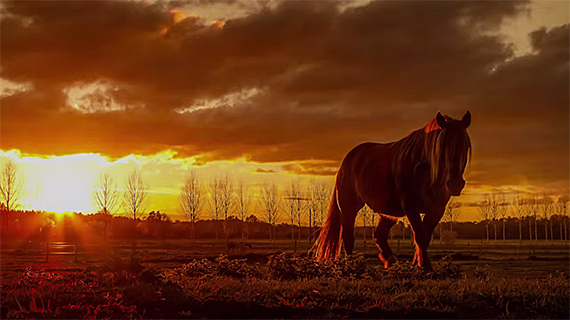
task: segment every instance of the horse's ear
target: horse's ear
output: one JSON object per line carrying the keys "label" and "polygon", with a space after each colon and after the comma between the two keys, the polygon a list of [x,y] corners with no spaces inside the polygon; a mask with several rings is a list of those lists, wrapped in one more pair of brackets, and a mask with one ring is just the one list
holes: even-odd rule
{"label": "horse's ear", "polygon": [[461,121],[462,125],[466,128],[468,128],[471,122],[471,115],[469,111],[467,111],[465,115],[463,117]]}
{"label": "horse's ear", "polygon": [[446,120],[443,115],[439,112],[438,112],[436,116],[436,120],[438,124],[441,128],[444,128],[446,125]]}

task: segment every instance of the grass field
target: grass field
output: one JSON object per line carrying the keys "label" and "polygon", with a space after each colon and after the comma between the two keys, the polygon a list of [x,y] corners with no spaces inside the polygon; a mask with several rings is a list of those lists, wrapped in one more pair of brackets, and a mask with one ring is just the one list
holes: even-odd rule
{"label": "grass field", "polygon": [[568,318],[570,288],[568,274],[570,254],[568,242],[554,241],[533,243],[513,241],[484,244],[476,240],[462,240],[452,245],[443,245],[435,241],[430,248],[435,270],[429,274],[410,266],[413,251],[408,238],[404,241],[393,241],[392,245],[401,263],[386,271],[379,265],[378,252],[369,239],[365,251],[362,239],[355,244],[359,254],[350,259],[342,259],[334,263],[319,264],[303,255],[309,247],[308,241],[299,242],[296,255],[292,254],[292,240],[264,241],[249,241],[253,247],[244,252],[228,252],[225,240],[199,241],[193,247],[188,240],[172,241],[138,241],[134,256],[131,242],[111,242],[114,254],[122,259],[118,263],[79,246],[78,262],[74,262],[74,255],[52,255],[47,263],[41,247],[27,246],[24,251],[21,244],[2,242],[2,318],[280,318]]}

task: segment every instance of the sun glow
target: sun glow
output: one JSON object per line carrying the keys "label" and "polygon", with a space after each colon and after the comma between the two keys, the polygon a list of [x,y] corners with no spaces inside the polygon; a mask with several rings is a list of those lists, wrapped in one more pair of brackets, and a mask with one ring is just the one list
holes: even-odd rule
{"label": "sun glow", "polygon": [[28,188],[28,201],[31,208],[61,213],[68,212],[93,212],[96,210],[92,202],[93,185],[95,185],[99,172],[92,162],[78,159],[72,156],[65,156],[61,157],[54,157],[50,159],[37,159],[44,162],[41,171],[31,172],[26,177]]}

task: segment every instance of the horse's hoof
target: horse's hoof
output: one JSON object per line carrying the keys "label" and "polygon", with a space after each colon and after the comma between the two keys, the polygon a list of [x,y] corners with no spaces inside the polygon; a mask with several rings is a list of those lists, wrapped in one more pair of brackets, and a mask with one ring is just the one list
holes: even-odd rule
{"label": "horse's hoof", "polygon": [[387,258],[384,258],[380,253],[379,256],[381,260],[384,264],[385,269],[387,269],[393,265],[397,262],[397,259],[395,255],[392,255]]}

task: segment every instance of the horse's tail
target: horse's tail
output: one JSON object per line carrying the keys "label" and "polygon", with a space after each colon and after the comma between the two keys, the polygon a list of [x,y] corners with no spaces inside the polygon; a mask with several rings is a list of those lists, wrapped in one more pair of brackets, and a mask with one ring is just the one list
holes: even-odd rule
{"label": "horse's tail", "polygon": [[329,209],[329,212],[325,223],[322,227],[319,236],[316,240],[311,250],[315,258],[319,261],[331,259],[335,259],[339,256],[341,249],[341,212],[337,202],[337,191],[335,187]]}

